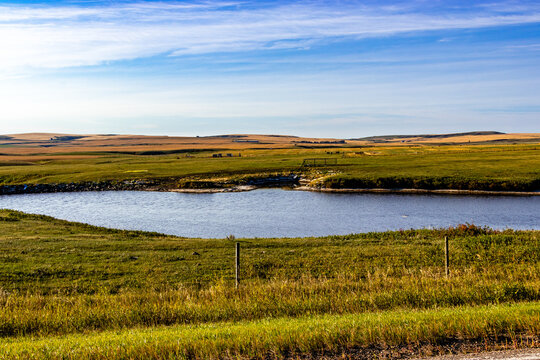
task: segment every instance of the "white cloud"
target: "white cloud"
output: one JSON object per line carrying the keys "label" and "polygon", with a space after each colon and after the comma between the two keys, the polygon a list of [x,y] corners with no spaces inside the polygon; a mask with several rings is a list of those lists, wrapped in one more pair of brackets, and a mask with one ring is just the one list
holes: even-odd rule
{"label": "white cloud", "polygon": [[316,2],[292,4],[271,7],[255,8],[234,2],[154,3],[135,2],[119,5],[85,7],[75,6],[65,7],[42,6],[36,7],[0,6],[0,67],[4,73],[12,73],[19,68],[56,68],[97,65],[110,61],[141,58],[164,54],[175,56],[191,54],[244,51],[248,50],[311,47],[319,42],[346,37],[359,38],[391,35],[404,32],[470,28],[540,22],[540,9],[521,6],[518,13],[513,7],[511,12],[505,13],[500,6],[491,11],[487,8],[458,14],[441,14],[424,13],[414,8],[408,8],[349,5],[345,7],[332,7]]}

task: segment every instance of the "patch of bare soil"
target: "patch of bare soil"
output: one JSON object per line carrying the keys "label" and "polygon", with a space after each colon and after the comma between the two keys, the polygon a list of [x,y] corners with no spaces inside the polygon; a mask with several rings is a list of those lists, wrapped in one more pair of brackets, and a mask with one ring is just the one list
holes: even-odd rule
{"label": "patch of bare soil", "polygon": [[337,351],[326,351],[309,354],[291,354],[285,359],[296,360],[364,360],[383,359],[387,360],[400,359],[420,359],[441,360],[460,359],[479,360],[504,359],[527,360],[540,360],[540,336],[524,336],[517,339],[506,338],[471,340],[454,339],[437,344],[425,343],[415,343],[402,346],[379,346],[348,348]]}

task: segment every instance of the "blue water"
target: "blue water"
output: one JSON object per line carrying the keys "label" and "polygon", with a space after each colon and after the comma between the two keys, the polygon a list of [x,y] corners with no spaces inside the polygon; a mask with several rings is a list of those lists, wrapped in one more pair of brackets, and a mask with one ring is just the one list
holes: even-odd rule
{"label": "blue water", "polygon": [[453,226],[464,223],[472,223],[497,229],[540,229],[540,197],[428,195],[352,194],[336,194],[270,189],[262,189],[248,192],[204,194],[125,191],[64,193],[0,196],[0,207],[53,216],[57,218],[113,228],[153,231],[189,237],[220,238],[231,234],[237,237],[287,237],[314,236],[418,228],[433,228]]}

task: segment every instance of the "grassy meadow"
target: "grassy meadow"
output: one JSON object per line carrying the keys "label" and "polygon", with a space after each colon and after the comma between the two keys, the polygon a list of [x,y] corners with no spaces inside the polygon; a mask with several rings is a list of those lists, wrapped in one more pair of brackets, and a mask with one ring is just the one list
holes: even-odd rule
{"label": "grassy meadow", "polygon": [[[540,333],[540,231],[496,231],[467,224],[448,229],[400,231],[314,238],[258,239],[190,239],[154,233],[108,229],[0,209],[0,359],[206,359],[357,358],[398,357],[506,347],[539,346]],[[279,148],[227,148],[175,150],[173,143],[163,151],[138,151],[134,144],[129,152],[85,150],[84,146],[67,153],[49,147],[50,153],[39,153],[39,146],[18,153],[0,154],[0,185],[85,183],[148,180],[162,189],[186,187],[224,187],[246,184],[249,179],[293,173],[308,181],[310,186],[326,188],[399,188],[540,191],[540,150],[537,144],[492,144],[445,144],[304,146],[280,144]],[[241,243],[241,284],[237,290],[234,279],[234,243]],[[311,158],[334,158],[338,164],[321,167],[302,167],[303,160]],[[450,241],[451,275],[446,277],[444,267],[444,237]]]}
{"label": "grassy meadow", "polygon": [[[84,152],[49,154],[44,158],[42,154],[24,155],[24,162],[15,155],[0,161],[0,185],[17,184],[42,184],[96,181],[157,180],[169,187],[177,187],[188,181],[212,181],[208,184],[235,185],[244,183],[248,178],[280,174],[296,173],[311,181],[311,185],[332,188],[408,188],[536,191],[540,189],[540,147],[536,144],[520,144],[492,145],[425,145],[307,148],[297,147],[274,149],[199,150],[178,154],[145,155],[98,152]],[[337,158],[337,165],[313,168],[301,167],[305,158]],[[212,158],[215,153],[231,153],[233,157]],[[78,158],[65,158],[69,156],[81,156]]]}
{"label": "grassy meadow", "polygon": [[[540,231],[496,231],[469,225],[437,230],[412,230],[314,238],[272,239],[188,239],[152,233],[106,229],[8,210],[0,210],[0,359],[145,359],[270,358],[322,356],[378,356],[385,350],[388,357],[446,352],[452,344],[472,343],[481,348],[535,346],[540,336]],[[237,240],[241,245],[241,286],[236,290],[234,283],[234,247]],[[450,240],[451,276],[446,278],[444,271],[444,236]]]}

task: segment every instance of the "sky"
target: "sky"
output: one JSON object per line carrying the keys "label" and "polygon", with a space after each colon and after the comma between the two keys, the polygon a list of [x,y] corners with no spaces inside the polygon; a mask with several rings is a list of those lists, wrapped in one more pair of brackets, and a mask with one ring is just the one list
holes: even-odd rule
{"label": "sky", "polygon": [[443,133],[486,130],[509,132],[540,132],[540,1],[413,0],[409,1],[212,1],[13,1],[0,1],[0,134],[28,132],[99,133],[195,136],[247,133],[347,138],[389,134]]}

